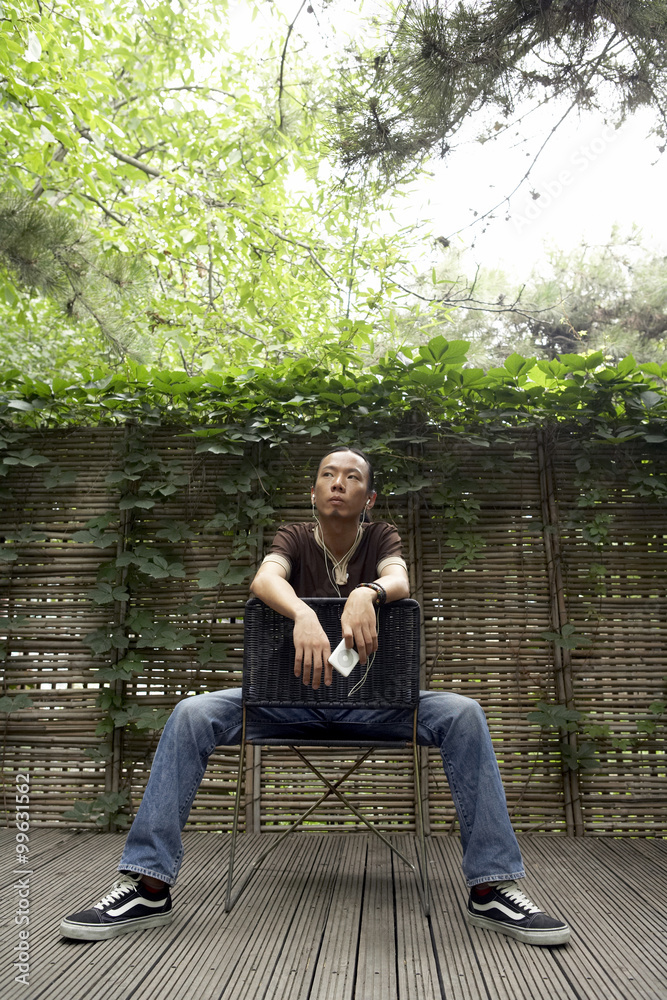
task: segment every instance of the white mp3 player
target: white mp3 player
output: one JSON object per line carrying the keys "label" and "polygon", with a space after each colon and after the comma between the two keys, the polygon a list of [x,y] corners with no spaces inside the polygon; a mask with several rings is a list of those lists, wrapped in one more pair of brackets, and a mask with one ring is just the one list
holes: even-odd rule
{"label": "white mp3 player", "polygon": [[359,656],[356,650],[352,648],[347,648],[343,639],[330,655],[328,659],[331,664],[339,673],[345,677],[349,676],[359,660]]}

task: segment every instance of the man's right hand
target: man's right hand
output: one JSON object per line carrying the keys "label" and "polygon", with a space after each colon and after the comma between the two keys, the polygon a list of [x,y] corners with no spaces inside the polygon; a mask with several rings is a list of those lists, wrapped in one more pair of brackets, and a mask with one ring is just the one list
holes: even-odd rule
{"label": "man's right hand", "polygon": [[313,691],[319,688],[323,670],[325,685],[329,686],[332,682],[332,666],[328,661],[331,651],[330,643],[314,611],[310,608],[304,605],[304,609],[295,616],[293,638],[295,649],[295,657],[294,670],[295,676],[302,678],[302,682],[307,686],[312,684]]}

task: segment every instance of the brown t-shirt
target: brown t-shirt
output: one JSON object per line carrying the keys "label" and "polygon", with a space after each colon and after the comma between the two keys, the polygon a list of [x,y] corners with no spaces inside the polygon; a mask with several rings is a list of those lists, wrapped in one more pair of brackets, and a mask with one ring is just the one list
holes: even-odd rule
{"label": "brown t-shirt", "polygon": [[336,578],[340,596],[347,597],[355,587],[361,583],[375,580],[385,566],[392,564],[406,565],[401,556],[401,539],[396,529],[386,522],[370,522],[362,525],[361,537],[347,564],[342,566],[337,573],[332,559],[324,551],[315,536],[315,523],[298,523],[283,525],[278,529],[266,559],[277,562],[286,569],[289,581],[298,597],[337,597],[338,593],[333,582]]}

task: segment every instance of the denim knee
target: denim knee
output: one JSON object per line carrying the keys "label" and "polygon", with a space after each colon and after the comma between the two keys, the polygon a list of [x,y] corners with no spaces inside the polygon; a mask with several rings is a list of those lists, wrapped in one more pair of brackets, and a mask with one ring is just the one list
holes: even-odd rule
{"label": "denim knee", "polygon": [[[439,692],[427,691],[420,694],[419,724],[436,737],[435,744],[439,744],[449,736],[463,736],[467,739],[478,737],[488,739],[488,727],[484,710],[478,702],[471,698],[450,692]],[[420,742],[433,743],[433,739],[424,739],[420,738]]]}
{"label": "denim knee", "polygon": [[226,745],[239,741],[242,713],[240,691],[235,689],[212,692],[185,698],[176,705],[165,727],[163,737],[167,740],[173,739],[180,747],[193,741],[201,754],[209,755],[217,745]]}
{"label": "denim knee", "polygon": [[475,727],[487,728],[487,722],[484,710],[480,704],[475,700],[469,697],[458,695],[452,695],[456,701],[457,719],[463,722],[468,726]]}

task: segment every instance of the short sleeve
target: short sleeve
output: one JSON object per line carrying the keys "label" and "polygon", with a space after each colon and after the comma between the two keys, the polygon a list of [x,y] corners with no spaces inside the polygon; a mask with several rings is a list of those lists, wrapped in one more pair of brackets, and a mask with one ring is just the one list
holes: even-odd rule
{"label": "short sleeve", "polygon": [[263,562],[276,562],[286,570],[288,581],[293,571],[299,564],[303,541],[299,536],[300,526],[295,524],[282,525],[277,531]]}
{"label": "short sleeve", "polygon": [[394,562],[405,562],[402,558],[402,543],[401,538],[396,528],[392,525],[386,523],[382,523],[383,530],[381,536],[378,541],[377,556],[377,560],[378,566],[382,563],[388,564]]}

